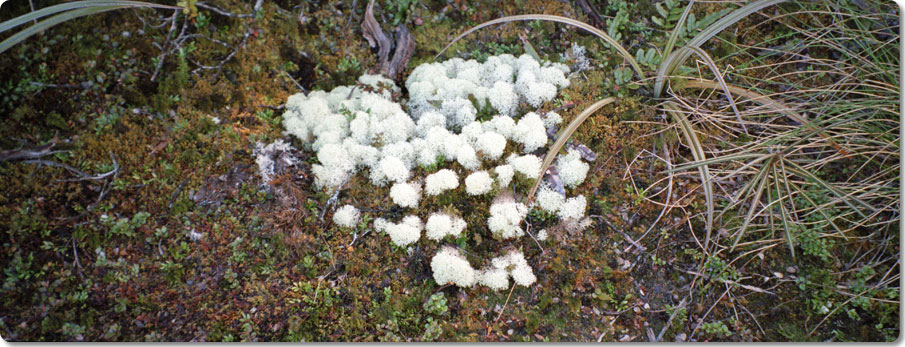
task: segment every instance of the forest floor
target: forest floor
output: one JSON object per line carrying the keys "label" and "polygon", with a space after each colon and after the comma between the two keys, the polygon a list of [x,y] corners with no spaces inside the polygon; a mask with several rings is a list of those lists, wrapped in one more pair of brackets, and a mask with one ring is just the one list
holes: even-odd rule
{"label": "forest floor", "polygon": [[[335,208],[350,203],[369,211],[368,219],[399,212],[386,209],[389,189],[370,186],[364,174],[351,178],[331,203],[332,191],[316,190],[310,169],[316,155],[298,139],[284,136],[281,116],[289,95],[350,84],[377,65],[377,55],[361,34],[366,1],[266,1],[256,12],[249,1],[210,1],[189,15],[166,10],[128,9],[76,19],[47,30],[0,55],[0,113],[5,120],[0,125],[0,215],[3,277],[0,334],[8,341],[416,341],[884,341],[899,338],[899,281],[885,281],[900,272],[898,222],[888,229],[865,227],[825,247],[832,260],[824,263],[815,251],[790,258],[787,245],[710,253],[703,250],[706,204],[697,170],[669,176],[661,157],[671,157],[675,165],[693,160],[690,149],[664,146],[661,131],[674,143],[681,135],[667,124],[649,90],[620,77],[631,73],[623,59],[596,37],[565,25],[543,22],[510,23],[481,30],[452,45],[443,58],[483,59],[493,54],[523,54],[530,45],[543,58],[558,62],[575,45],[585,47],[591,66],[543,110],[558,108],[566,124],[597,99],[612,95],[620,100],[593,114],[573,136],[598,154],[584,183],[573,191],[586,195],[593,226],[579,233],[553,229],[550,239],[541,243],[525,237],[508,242],[524,252],[539,280],[533,286],[500,291],[436,285],[429,265],[437,245],[417,245],[408,250],[391,246],[387,237],[363,227],[348,231],[331,223]],[[568,17],[615,30],[631,52],[665,42],[670,30],[650,20],[662,17],[656,6],[628,1],[431,1],[379,1],[374,14],[386,32],[403,22],[415,36],[415,53],[398,82],[419,63],[430,62],[458,33],[483,22],[510,14],[540,13]],[[771,8],[734,26],[708,49],[721,65],[743,66],[745,59],[768,59],[737,54],[727,41],[750,46],[785,34],[786,15],[755,25],[777,11]],[[255,162],[255,145],[279,139],[293,143],[300,165],[284,168],[270,184],[263,184]],[[3,5],[2,21],[30,11],[27,1],[11,0]],[[479,217],[469,221],[469,242],[479,245],[489,239]],[[704,1],[692,11],[701,20],[732,5]],[[668,180],[672,196],[669,209],[663,209]],[[481,202],[465,200],[456,203],[459,211]],[[33,156],[17,160],[7,156],[27,151]],[[671,14],[685,9],[669,0]],[[543,218],[533,215],[528,222],[543,224]],[[35,0],[36,8],[53,3]],[[592,16],[578,5],[589,4]]]}

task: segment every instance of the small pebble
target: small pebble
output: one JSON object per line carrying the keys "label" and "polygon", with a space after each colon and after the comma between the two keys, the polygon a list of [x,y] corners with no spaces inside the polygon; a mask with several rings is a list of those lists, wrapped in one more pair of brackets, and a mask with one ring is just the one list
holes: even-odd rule
{"label": "small pebble", "polygon": [[790,266],[786,268],[786,270],[787,272],[793,274],[797,272],[797,268],[794,266]]}

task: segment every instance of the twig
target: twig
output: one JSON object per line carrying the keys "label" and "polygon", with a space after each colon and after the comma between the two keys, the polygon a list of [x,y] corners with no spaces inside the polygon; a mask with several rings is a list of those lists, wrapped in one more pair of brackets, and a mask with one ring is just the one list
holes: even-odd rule
{"label": "twig", "polygon": [[207,5],[206,3],[202,2],[196,2],[195,6],[202,8],[207,9],[221,15],[229,17],[240,18],[246,18],[253,17],[255,14],[235,14],[218,8],[211,5]]}
{"label": "twig", "polygon": [[257,107],[261,107],[266,108],[277,111],[285,109],[286,105],[287,104],[281,104],[277,106],[273,106],[269,105],[258,104]]}
{"label": "twig", "polygon": [[[354,244],[358,238],[358,233],[356,233],[355,235],[354,233],[353,239],[350,243],[349,245],[350,247],[354,245]],[[368,234],[371,230],[372,229],[367,229],[361,236],[362,238]]]}
{"label": "twig", "polygon": [[248,39],[251,35],[254,30],[253,29],[249,29],[245,31],[243,38],[239,44],[222,60],[221,60],[219,64],[215,66],[209,66],[194,62],[194,63],[200,66],[191,72],[195,74],[202,70],[218,70],[214,77],[215,80],[221,71],[222,73],[222,68],[227,62],[231,60],[240,49],[244,48],[246,43]]}
{"label": "twig", "polygon": [[74,237],[72,237],[71,240],[74,256],[74,261],[77,268],[80,279],[84,279],[82,271],[82,267],[80,263],[77,251],[77,248]]}
{"label": "twig", "polygon": [[724,296],[728,294],[730,290],[731,289],[727,286],[726,290],[720,296],[709,309],[705,313],[698,324],[696,324],[696,325],[692,332],[688,337],[688,341],[690,341],[695,335],[703,323],[703,321],[710,313],[720,301],[723,297]]}
{"label": "twig", "polygon": [[675,317],[679,311],[679,308],[685,307],[686,303],[686,298],[683,298],[680,302],[674,309],[673,313],[670,316],[667,322],[661,330],[657,336],[655,341],[652,342],[657,342],[662,341],[663,336],[667,330],[671,325]]}
{"label": "twig", "polygon": [[112,151],[108,151],[109,154],[113,162],[114,167],[113,171],[112,179],[104,179],[104,185],[99,196],[95,203],[91,206],[89,208],[86,212],[95,206],[100,203],[100,202],[108,193],[110,189],[110,181],[115,180],[118,175],[119,171],[119,166],[117,161]]}
{"label": "twig", "polygon": [[291,80],[292,80],[299,89],[303,92],[307,92],[307,90],[294,78],[286,71],[284,69],[282,72]]}
{"label": "twig", "polygon": [[83,85],[65,84],[55,84],[49,83],[33,82],[29,82],[30,85],[35,86],[42,88],[54,88],[77,89],[87,89],[89,88]]}
{"label": "twig", "polygon": [[[773,292],[756,287],[739,283],[735,281],[733,281],[717,278],[710,276],[710,279],[729,285],[736,285],[741,287],[758,293],[775,295],[777,295]],[[694,271],[682,270],[678,270],[691,275],[692,275],[704,278],[708,276]]]}
{"label": "twig", "polygon": [[69,171],[78,176],[82,177],[89,176],[89,175],[73,167],[66,164],[60,163],[55,161],[40,159],[34,159],[30,160],[26,160],[22,162],[28,164],[43,165],[63,168]]}
{"label": "twig", "polygon": [[738,306],[740,306],[754,321],[758,327],[762,335],[766,336],[766,334],[756,318],[744,305],[738,304]]}
{"label": "twig", "polygon": [[649,341],[652,342],[657,342],[657,338],[654,334],[652,328],[649,327],[649,325],[646,329],[646,333]]}
{"label": "twig", "polygon": [[544,249],[540,244],[533,234],[530,231],[531,224],[526,221],[526,227],[527,225],[526,232],[535,242],[542,252],[542,254],[545,254],[545,250]]}
{"label": "twig", "polygon": [[494,321],[494,322],[498,321],[501,317],[507,306],[513,292],[516,285],[514,282],[511,286],[511,288],[503,307],[501,309],[498,315]]}
{"label": "twig", "polygon": [[168,204],[168,210],[171,210],[175,201],[184,188],[188,181],[188,178],[185,178],[179,185],[172,195],[170,200]]}
{"label": "twig", "polygon": [[210,37],[206,35],[198,34],[191,34],[182,36],[178,40],[177,45],[181,45],[185,41],[189,39],[199,38],[203,38],[227,48],[232,48],[232,46],[227,43],[217,39]]}
{"label": "twig", "polygon": [[342,188],[348,181],[350,177],[351,176],[347,176],[340,186],[338,186],[336,190],[331,197],[327,202],[322,213],[320,217],[320,221],[323,222],[326,214],[329,209],[330,206],[335,203],[335,201],[338,197],[338,195],[342,189]]}
{"label": "twig", "polygon": [[29,149],[6,150],[0,151],[0,162],[4,161],[8,161],[32,159],[38,159],[42,157],[58,153],[69,152],[66,150],[59,150],[55,151],[51,150],[56,144],[56,141],[53,140],[48,144]]}
{"label": "twig", "polygon": [[[349,10],[350,12],[349,19],[343,28],[343,32],[347,32],[349,26],[354,19],[355,13],[355,9],[357,5],[357,0],[353,0]],[[301,18],[301,14],[300,12],[299,18]]]}
{"label": "twig", "polygon": [[[88,176],[87,174],[83,174],[81,177],[69,179],[58,180],[55,182],[72,182],[88,180],[97,180],[106,179],[106,178],[117,174],[119,170],[119,166],[116,160],[113,156],[111,151],[110,155],[113,160],[114,167],[111,171],[93,176]],[[64,163],[60,165],[65,165]]]}
{"label": "twig", "polygon": [[590,215],[587,217],[597,219],[602,221],[613,230],[623,235],[626,240],[633,246],[640,250],[640,251],[644,251],[646,248],[641,245],[630,237],[625,233],[617,228],[604,218],[599,215]]}
{"label": "twig", "polygon": [[180,10],[175,10],[170,20],[170,28],[167,34],[166,40],[163,46],[160,48],[162,52],[158,57],[158,61],[155,70],[150,79],[152,82],[155,81],[163,65],[164,60],[171,50],[167,49],[170,43],[171,37],[176,28],[176,24],[177,16]]}

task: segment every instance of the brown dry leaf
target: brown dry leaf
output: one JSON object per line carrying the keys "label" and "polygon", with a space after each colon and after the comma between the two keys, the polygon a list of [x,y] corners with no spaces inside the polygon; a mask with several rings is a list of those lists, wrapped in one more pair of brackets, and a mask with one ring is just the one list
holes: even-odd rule
{"label": "brown dry leaf", "polygon": [[578,151],[582,159],[589,162],[594,162],[597,158],[597,154],[587,146],[579,142],[571,140],[566,144],[567,151],[569,149],[574,149]]}
{"label": "brown dry leaf", "polygon": [[543,179],[553,191],[557,192],[561,195],[565,197],[565,191],[564,186],[562,182],[557,168],[555,165],[551,165],[547,170],[544,175]]}

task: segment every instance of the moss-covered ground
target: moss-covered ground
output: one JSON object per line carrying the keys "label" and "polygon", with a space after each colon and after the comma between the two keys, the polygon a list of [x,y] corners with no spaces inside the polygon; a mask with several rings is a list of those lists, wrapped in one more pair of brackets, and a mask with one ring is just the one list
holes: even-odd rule
{"label": "moss-covered ground", "polygon": [[[675,175],[674,207],[660,219],[663,193],[646,187],[664,187],[666,165],[650,154],[663,155],[663,141],[677,141],[675,131],[658,135],[661,116],[649,94],[613,77],[628,66],[596,37],[553,23],[508,24],[480,31],[453,45],[446,57],[478,58],[497,53],[522,54],[526,40],[544,58],[558,61],[573,43],[586,47],[592,66],[542,110],[559,108],[566,124],[598,98],[612,95],[620,99],[591,116],[573,137],[598,153],[585,182],[569,193],[586,194],[593,225],[582,232],[568,232],[538,214],[527,219],[535,228],[549,227],[551,238],[539,244],[527,237],[502,243],[490,239],[482,214],[462,213],[469,225],[459,245],[467,251],[506,247],[522,249],[539,279],[535,285],[496,292],[483,287],[464,289],[434,283],[429,264],[439,244],[420,242],[409,251],[391,245],[387,236],[370,231],[370,223],[348,231],[331,223],[332,210],[349,202],[363,210],[367,219],[402,215],[389,204],[388,188],[373,188],[362,174],[350,180],[330,206],[331,193],[314,189],[310,169],[315,155],[299,139],[289,138],[302,162],[263,187],[253,156],[254,145],[282,138],[281,105],[294,93],[346,85],[377,64],[376,54],[362,37],[360,26],[366,1],[266,1],[254,17],[230,17],[201,7],[190,21],[180,12],[173,37],[183,30],[191,36],[161,60],[161,47],[167,47],[172,11],[139,9],[121,10],[70,21],[46,31],[0,55],[0,150],[12,150],[50,144],[59,152],[34,161],[0,161],[0,265],[3,269],[0,305],[0,336],[9,341],[647,341],[663,332],[662,339],[757,341],[826,339],[876,341],[898,336],[898,288],[894,283],[863,306],[847,306],[809,335],[825,314],[811,304],[818,299],[831,305],[849,299],[836,291],[833,273],[867,271],[823,264],[811,258],[793,262],[783,248],[731,263],[737,254],[706,257],[701,252],[703,198],[696,175]],[[433,58],[455,35],[479,23],[509,14],[546,13],[590,21],[575,2],[529,0],[507,1],[392,1],[378,1],[376,16],[380,23],[407,22],[416,39],[416,51],[406,71]],[[616,26],[624,45],[633,51],[665,41],[667,30],[647,20],[658,15],[654,6],[621,1],[588,2],[607,19],[628,11],[632,18]],[[486,211],[492,198],[466,198],[463,184],[456,191],[424,200],[421,218],[451,202],[458,211]],[[755,43],[783,28],[742,23],[731,29],[733,42]],[[212,1],[207,4],[235,14],[252,13],[251,2]],[[0,19],[28,12],[28,1],[6,1]],[[695,9],[699,19],[726,7],[710,2]],[[77,174],[51,163],[62,163],[92,176],[110,172],[109,176],[73,180]],[[730,56],[734,46],[716,43],[711,54]],[[869,271],[880,274],[900,268],[889,263]],[[897,237],[885,254],[899,254]],[[807,280],[789,280],[804,271],[809,271]],[[55,3],[35,0],[36,8]],[[826,290],[807,291],[803,283]],[[674,154],[691,158],[686,148]]]}

